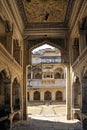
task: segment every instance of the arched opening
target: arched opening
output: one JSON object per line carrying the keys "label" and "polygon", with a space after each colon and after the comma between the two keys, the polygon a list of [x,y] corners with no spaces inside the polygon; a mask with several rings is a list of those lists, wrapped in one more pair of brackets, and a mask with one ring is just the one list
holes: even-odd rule
{"label": "arched opening", "polygon": [[55,79],[64,79],[64,77],[65,73],[63,69],[59,67],[58,67],[54,70],[55,74],[55,76],[54,74]]}
{"label": "arched opening", "polygon": [[59,101],[63,101],[63,95],[61,91],[57,91],[56,94],[56,100]]}
{"label": "arched opening", "polygon": [[47,91],[44,93],[44,100],[51,100],[51,92]]}
{"label": "arched opening", "polygon": [[[52,46],[51,48],[43,48],[38,42],[37,46],[40,46],[34,50],[33,51],[34,47],[33,45],[29,50],[29,56],[30,64],[28,65],[27,66],[28,69],[25,69],[29,71],[26,73],[31,75],[26,77],[30,77],[27,80],[29,84],[28,86],[28,90],[27,92],[29,92],[30,96],[29,95],[30,101],[29,99],[27,113],[30,113],[31,115],[35,114],[34,111],[37,114],[36,108],[37,110],[40,106],[40,104],[42,109],[43,107],[48,105],[49,107],[55,105],[59,106],[58,105],[62,104],[65,106],[61,108],[64,110],[65,114],[66,112],[66,104],[62,101],[66,101],[66,80],[65,76],[66,72],[66,65],[62,64],[61,60],[62,56],[62,52],[60,48],[59,49],[55,47]],[[58,97],[58,95],[56,96],[55,92],[59,90],[64,93],[61,93]],[[38,111],[38,113],[43,114],[44,112],[44,110],[40,111],[38,110]],[[35,106],[36,109],[35,110],[32,109],[35,109],[31,106]],[[45,45],[45,43],[49,43],[45,41],[43,45]],[[38,104],[39,106],[39,107],[37,108]],[[52,109],[53,115],[54,113]],[[49,44],[47,45],[52,45],[50,44]],[[32,84],[31,86],[29,85]],[[59,111],[61,112],[60,109]],[[40,91],[40,95],[39,93]],[[27,94],[28,97],[28,93]],[[47,114],[46,112],[45,114]],[[42,48],[39,48],[40,47]]]}
{"label": "arched opening", "polygon": [[10,78],[8,76],[6,71],[4,70],[3,69],[0,73],[0,118],[3,120],[0,120],[0,128],[2,129],[6,129],[6,127],[9,128],[10,126],[10,122],[8,118],[9,114],[11,113],[10,98]]}
{"label": "arched opening", "polygon": [[75,81],[73,85],[73,104],[74,108],[80,108],[81,106],[81,85],[78,77],[76,75]]}
{"label": "arched opening", "polygon": [[36,91],[34,93],[34,100],[38,100],[36,101],[40,100],[40,92]]}
{"label": "arched opening", "polygon": [[83,76],[82,85],[82,113],[87,113],[87,69]]}
{"label": "arched opening", "polygon": [[33,79],[41,79],[42,77],[42,69],[38,67],[36,67],[32,69],[33,77]]}
{"label": "arched opening", "polygon": [[13,110],[16,111],[20,109],[20,86],[16,77],[13,82],[12,89],[12,102]]}
{"label": "arched opening", "polygon": [[56,72],[55,75],[55,79],[60,79],[61,78],[61,74],[58,72]]}

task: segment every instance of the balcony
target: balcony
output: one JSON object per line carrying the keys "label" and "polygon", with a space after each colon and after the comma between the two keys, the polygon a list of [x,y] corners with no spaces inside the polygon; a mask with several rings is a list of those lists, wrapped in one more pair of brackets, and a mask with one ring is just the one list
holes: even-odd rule
{"label": "balcony", "polygon": [[[28,86],[31,88],[60,88],[60,87],[62,88],[66,87],[66,79],[42,79],[44,80],[36,79],[33,79],[27,83],[31,82],[30,83],[30,87],[28,83]],[[48,81],[48,82],[44,82],[47,81]],[[49,81],[54,81],[52,82]]]}

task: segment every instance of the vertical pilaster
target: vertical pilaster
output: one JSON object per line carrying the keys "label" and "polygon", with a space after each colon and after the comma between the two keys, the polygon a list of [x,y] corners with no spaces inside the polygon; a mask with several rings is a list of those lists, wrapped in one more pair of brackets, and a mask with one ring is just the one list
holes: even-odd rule
{"label": "vertical pilaster", "polygon": [[40,100],[43,101],[44,101],[44,93],[42,89],[40,95]]}
{"label": "vertical pilaster", "polygon": [[30,91],[30,101],[33,101],[33,91],[32,90],[28,90]]}
{"label": "vertical pilaster", "polygon": [[27,92],[26,79],[26,59],[27,61],[26,56],[26,50],[27,42],[28,41],[24,40],[23,49],[23,119],[26,120],[27,118]]}
{"label": "vertical pilaster", "polygon": [[10,103],[11,113],[13,113],[13,109],[12,102],[12,88],[13,80],[11,75],[11,79],[10,88]]}
{"label": "vertical pilaster", "polygon": [[55,93],[56,92],[52,91],[52,101],[55,101]]}

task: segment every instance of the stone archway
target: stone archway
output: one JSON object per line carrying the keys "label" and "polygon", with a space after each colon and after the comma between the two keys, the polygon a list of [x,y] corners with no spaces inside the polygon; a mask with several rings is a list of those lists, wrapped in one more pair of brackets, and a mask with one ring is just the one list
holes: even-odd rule
{"label": "stone archway", "polygon": [[[26,70],[27,70],[29,70],[27,68],[31,66],[32,66],[32,60],[31,53],[32,55],[32,50],[42,45],[47,44],[54,46],[56,48],[58,48],[61,54],[61,59],[62,57],[65,59],[63,59],[65,63],[66,59],[65,55],[67,55],[65,51],[60,47],[54,43],[54,44],[50,42],[47,41],[41,42],[42,41],[38,42],[35,44],[31,44],[33,45],[29,44],[31,43],[27,44],[28,45],[24,48],[28,47],[27,48],[26,52],[27,50],[27,54],[29,54],[29,57],[23,59],[29,59],[26,61],[27,67],[26,65]],[[48,100],[48,101],[52,99],[51,95],[52,97],[51,93],[46,93],[45,91],[48,91],[48,89],[44,91],[45,93],[43,94],[43,98],[44,100]],[[63,64],[63,69],[64,67],[68,68],[68,64],[66,67],[66,64]],[[69,76],[69,69],[67,70],[66,68],[66,70]],[[33,76],[33,72],[32,74],[32,78],[34,76],[35,79],[35,72]],[[24,76],[26,73],[27,76],[27,71],[26,72],[25,74],[25,69],[24,71]],[[68,114],[70,111],[71,113],[71,109],[69,109],[69,112],[67,110]],[[61,76],[61,77],[63,77],[65,76],[62,76],[63,74],[62,72]],[[69,101],[70,103],[70,100],[68,100],[67,104],[67,106]],[[40,66],[40,63],[39,65],[37,64],[36,66]],[[26,79],[24,79],[24,82],[26,82]],[[26,88],[24,88],[24,89],[26,93]],[[24,111],[27,111],[25,109],[24,107]],[[68,82],[67,85],[69,86]],[[25,78],[26,76],[23,77]],[[26,86],[27,88],[27,83]],[[46,81],[45,83],[47,83]],[[61,60],[62,62],[62,59]],[[33,85],[32,86],[33,88]],[[68,92],[68,89],[67,90]]]}

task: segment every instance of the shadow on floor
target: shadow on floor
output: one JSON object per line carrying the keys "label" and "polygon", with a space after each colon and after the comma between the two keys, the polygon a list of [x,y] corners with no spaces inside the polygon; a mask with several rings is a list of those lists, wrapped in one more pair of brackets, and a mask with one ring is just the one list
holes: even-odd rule
{"label": "shadow on floor", "polygon": [[15,126],[12,130],[82,130],[80,122],[78,121],[75,123],[70,123],[56,122],[49,121],[45,120],[44,122],[44,120],[40,120],[28,118],[28,120],[27,121],[23,121],[23,122]]}

